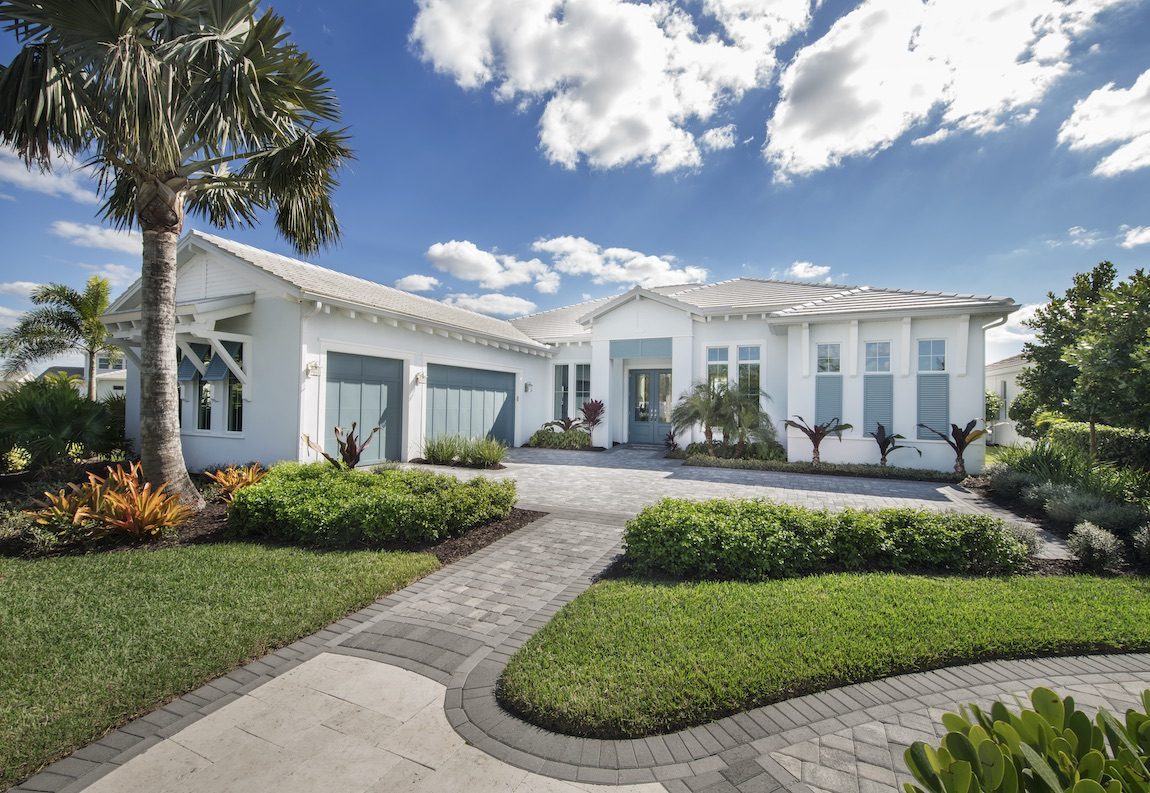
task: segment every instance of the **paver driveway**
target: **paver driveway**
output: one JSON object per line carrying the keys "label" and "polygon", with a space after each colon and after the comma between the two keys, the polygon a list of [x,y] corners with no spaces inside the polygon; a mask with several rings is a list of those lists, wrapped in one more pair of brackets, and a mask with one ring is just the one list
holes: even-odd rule
{"label": "paver driveway", "polygon": [[[18,790],[117,793],[295,792],[388,793],[392,791],[542,792],[577,793],[608,783],[626,791],[768,791],[814,787],[842,793],[877,793],[899,773],[897,745],[910,720],[923,730],[934,706],[953,699],[1022,689],[1018,682],[1063,675],[1065,683],[1131,687],[1150,678],[1150,657],[1023,668],[997,664],[991,672],[940,672],[860,686],[780,704],[674,735],[622,742],[569,739],[528,726],[501,711],[492,696],[496,679],[509,655],[588,584],[616,555],[626,517],[661,497],[767,497],[814,506],[915,506],[979,511],[990,507],[957,488],[936,485],[679,467],[652,452],[624,450],[595,454],[514,450],[509,467],[495,476],[516,478],[524,505],[546,508],[551,515],[305,639],[209,684],[85,748],[24,783]],[[873,746],[881,729],[888,738],[885,772],[875,771]],[[997,679],[999,688],[964,688]],[[1114,674],[1087,680],[1082,671]],[[853,759],[844,756],[848,742],[856,747]]]}

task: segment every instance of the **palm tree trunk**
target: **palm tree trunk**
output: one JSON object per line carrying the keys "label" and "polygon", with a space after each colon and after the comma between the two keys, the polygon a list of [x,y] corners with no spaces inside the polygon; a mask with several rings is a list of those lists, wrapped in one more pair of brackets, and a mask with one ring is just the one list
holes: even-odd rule
{"label": "palm tree trunk", "polygon": [[817,466],[821,463],[820,454],[819,442],[812,440],[812,464]]}
{"label": "palm tree trunk", "polygon": [[159,230],[145,228],[143,235],[143,262],[141,286],[142,312],[142,332],[140,378],[140,448],[143,471],[148,480],[156,485],[164,483],[187,504],[201,509],[204,503],[188,474],[182,452],[178,415],[179,401],[177,378],[175,323],[176,259],[178,232],[170,228]]}
{"label": "palm tree trunk", "polygon": [[96,381],[95,377],[96,373],[96,355],[94,350],[88,350],[87,355],[87,396],[90,401],[96,401],[97,396]]}
{"label": "palm tree trunk", "polygon": [[954,469],[955,474],[963,478],[966,478],[967,474],[965,467],[964,455],[961,453],[957,454]]}

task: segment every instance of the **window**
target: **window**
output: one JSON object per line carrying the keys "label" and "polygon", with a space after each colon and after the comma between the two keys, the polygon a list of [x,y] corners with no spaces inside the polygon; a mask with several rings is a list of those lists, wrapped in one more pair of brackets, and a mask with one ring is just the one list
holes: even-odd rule
{"label": "window", "polygon": [[708,383],[713,388],[719,385],[725,386],[729,380],[729,349],[724,347],[716,347],[707,349],[708,371]]}
{"label": "window", "polygon": [[741,394],[748,396],[755,396],[761,393],[760,361],[761,349],[758,345],[752,346],[738,346],[738,388]]}
{"label": "window", "polygon": [[558,420],[569,416],[568,372],[568,365],[556,365],[554,368],[554,418]]}
{"label": "window", "polygon": [[946,340],[918,340],[918,372],[946,372]]}
{"label": "window", "polygon": [[839,373],[841,370],[841,364],[840,345],[836,343],[817,344],[817,366],[816,370],[818,374],[833,373]]}
{"label": "window", "polygon": [[197,376],[196,381],[197,391],[197,415],[196,428],[199,430],[211,430],[212,405],[212,399],[213,383],[204,380]]}
{"label": "window", "polygon": [[869,373],[889,373],[891,369],[891,342],[866,342],[865,350],[864,372]]}
{"label": "window", "polygon": [[590,364],[575,364],[575,402],[576,410],[580,410],[585,403],[591,399],[590,386]]}
{"label": "window", "polygon": [[[243,428],[243,385],[237,377],[229,370],[227,377],[227,431],[232,432],[241,432]],[[242,343],[224,342],[225,347],[237,365],[242,369],[243,365],[243,347]]]}

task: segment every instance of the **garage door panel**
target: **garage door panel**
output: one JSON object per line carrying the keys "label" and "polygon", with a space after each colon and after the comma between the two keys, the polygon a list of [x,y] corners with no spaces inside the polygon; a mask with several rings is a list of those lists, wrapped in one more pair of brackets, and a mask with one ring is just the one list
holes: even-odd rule
{"label": "garage door panel", "polygon": [[514,410],[515,374],[440,365],[428,365],[428,387],[427,436],[460,435],[471,437],[493,436],[510,445],[514,440]]}
{"label": "garage door panel", "polygon": [[325,447],[329,454],[337,454],[338,448],[334,433],[335,425],[348,431],[354,421],[357,425],[357,435],[361,438],[375,426],[380,427],[360,461],[366,463],[399,459],[403,427],[402,383],[403,361],[335,352],[328,353],[326,370]]}

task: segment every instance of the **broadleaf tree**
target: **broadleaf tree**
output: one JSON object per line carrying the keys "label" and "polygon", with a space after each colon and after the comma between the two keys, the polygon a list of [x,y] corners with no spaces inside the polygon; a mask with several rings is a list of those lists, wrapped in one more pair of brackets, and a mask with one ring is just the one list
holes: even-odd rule
{"label": "broadleaf tree", "polygon": [[147,478],[155,483],[166,482],[188,503],[202,504],[184,466],[180,441],[175,345],[175,280],[177,243],[188,213],[218,227],[251,226],[270,213],[279,232],[301,253],[310,253],[337,240],[341,232],[332,205],[338,167],[351,156],[335,93],[317,63],[290,40],[283,18],[254,0],[0,0],[0,26],[15,36],[20,48],[10,63],[0,69],[0,142],[13,148],[30,168],[48,169],[77,157],[97,175],[103,201],[102,216],[119,227],[137,227],[142,231],[140,387],[140,453]]}

